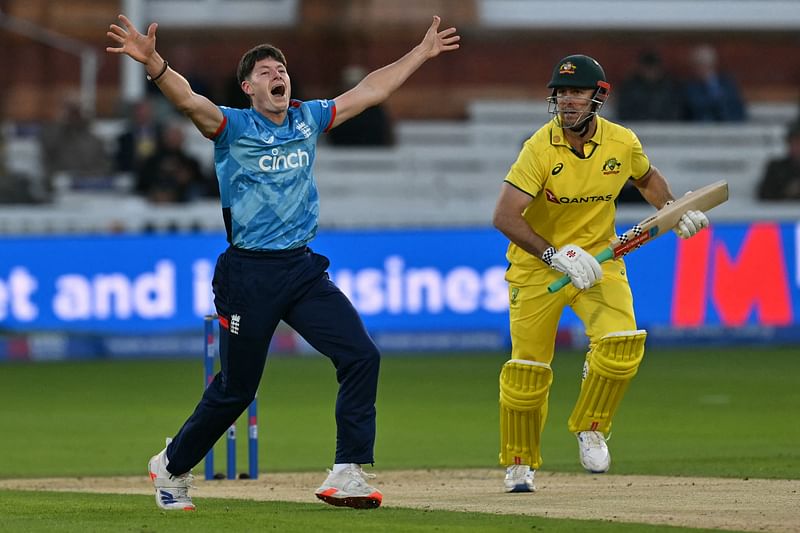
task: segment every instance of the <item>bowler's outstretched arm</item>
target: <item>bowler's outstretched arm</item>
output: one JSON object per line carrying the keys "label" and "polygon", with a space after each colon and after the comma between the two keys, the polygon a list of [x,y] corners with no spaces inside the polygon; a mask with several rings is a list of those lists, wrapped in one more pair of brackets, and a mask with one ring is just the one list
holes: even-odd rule
{"label": "bowler's outstretched arm", "polygon": [[370,73],[352,89],[335,98],[336,108],[336,117],[331,127],[335,127],[345,121],[359,114],[369,107],[374,106],[384,101],[398,88],[426,61],[444,52],[459,49],[459,38],[454,27],[439,31],[440,17],[434,15],[432,23],[421,42],[404,56],[396,61]]}
{"label": "bowler's outstretched arm", "polygon": [[124,14],[118,16],[121,26],[113,23],[106,35],[118,43],[118,47],[107,47],[106,52],[126,55],[143,64],[149,76],[165,96],[179,111],[188,116],[203,135],[209,138],[215,134],[224,119],[222,113],[216,105],[205,97],[194,92],[186,79],[171,68],[155,49],[157,23],[150,24],[146,34],[141,34]]}

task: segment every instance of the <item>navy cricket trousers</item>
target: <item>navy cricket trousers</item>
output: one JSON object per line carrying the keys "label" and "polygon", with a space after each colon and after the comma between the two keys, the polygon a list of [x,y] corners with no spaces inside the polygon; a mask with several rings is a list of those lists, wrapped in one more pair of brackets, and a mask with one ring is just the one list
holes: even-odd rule
{"label": "navy cricket trousers", "polygon": [[284,321],[334,364],[339,387],[335,412],[337,427],[335,463],[374,463],[375,406],[380,360],[379,352],[350,301],[328,277],[329,260],[306,247],[294,250],[274,252],[253,252],[230,247],[218,258],[213,281],[216,308],[220,318],[220,349],[221,369],[206,390],[192,415],[186,421],[167,449],[168,469],[174,476],[187,472],[198,463],[254,399],[263,373],[270,341],[280,320]]}

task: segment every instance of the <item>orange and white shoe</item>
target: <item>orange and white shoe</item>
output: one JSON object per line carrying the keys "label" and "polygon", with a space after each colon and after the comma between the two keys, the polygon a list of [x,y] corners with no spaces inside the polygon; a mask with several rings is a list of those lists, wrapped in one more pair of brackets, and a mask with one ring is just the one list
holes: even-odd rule
{"label": "orange and white shoe", "polygon": [[382,502],[382,493],[368,484],[367,479],[375,478],[375,475],[364,472],[359,464],[351,464],[345,469],[339,472],[328,471],[329,475],[321,486],[316,490],[315,495],[321,500],[331,505],[338,506],[344,506],[359,509],[370,509],[379,507]]}
{"label": "orange and white shoe", "polygon": [[188,493],[193,477],[190,472],[177,476],[172,475],[166,468],[168,461],[165,449],[151,458],[148,465],[149,475],[155,486],[155,497],[158,507],[165,510],[173,510],[194,511],[195,507]]}

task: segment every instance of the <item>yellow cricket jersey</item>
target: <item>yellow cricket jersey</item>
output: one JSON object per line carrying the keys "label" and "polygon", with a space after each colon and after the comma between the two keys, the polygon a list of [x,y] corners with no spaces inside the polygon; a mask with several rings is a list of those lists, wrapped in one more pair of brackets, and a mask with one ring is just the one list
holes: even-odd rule
{"label": "yellow cricket jersey", "polygon": [[[533,200],[522,214],[533,230],[557,248],[574,243],[593,255],[602,250],[615,235],[615,200],[628,178],[640,179],[650,168],[649,160],[643,152],[640,141],[632,131],[598,116],[596,133],[584,146],[584,157],[580,157],[567,142],[562,131],[554,119],[542,127],[527,140],[505,179],[508,183],[532,196]],[[511,243],[507,251],[507,259],[514,265],[530,268],[547,267],[542,261]]]}

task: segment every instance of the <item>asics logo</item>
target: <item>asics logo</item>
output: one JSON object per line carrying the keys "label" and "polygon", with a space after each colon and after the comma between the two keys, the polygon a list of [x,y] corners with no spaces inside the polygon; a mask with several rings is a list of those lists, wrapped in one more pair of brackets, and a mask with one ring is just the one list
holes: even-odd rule
{"label": "asics logo", "polygon": [[283,153],[279,148],[273,148],[269,155],[265,155],[260,158],[258,162],[260,169],[266,172],[300,168],[301,167],[306,167],[310,165],[310,154],[304,150],[300,149],[287,153]]}

